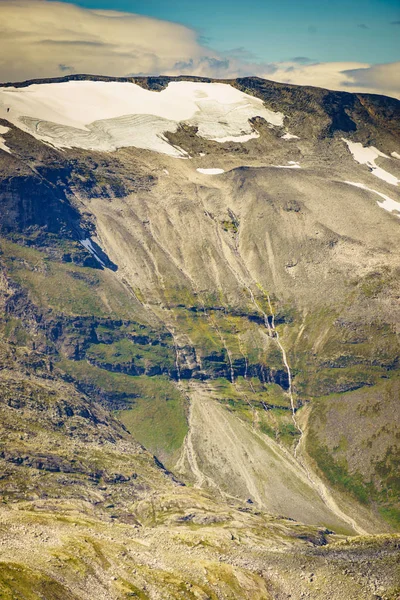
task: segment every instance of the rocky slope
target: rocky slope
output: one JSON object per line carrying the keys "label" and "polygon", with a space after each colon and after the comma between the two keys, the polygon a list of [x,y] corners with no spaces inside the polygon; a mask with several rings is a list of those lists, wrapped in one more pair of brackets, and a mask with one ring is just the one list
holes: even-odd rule
{"label": "rocky slope", "polygon": [[[261,113],[244,126],[231,109],[248,111],[246,96],[228,109],[202,87],[196,116],[168,128],[159,153],[125,136],[135,119],[110,116],[106,126],[110,136],[125,130],[124,146],[112,151],[74,147],[83,138],[60,123],[17,118],[18,92],[51,83],[43,81],[0,87],[1,133],[0,159],[1,329],[2,548],[0,588],[5,598],[283,598],[395,598],[398,515],[398,393],[399,253],[400,102],[389,98],[329,92],[248,78],[225,83],[264,102],[254,108]],[[122,80],[157,95],[170,86],[168,77]],[[232,139],[219,141],[209,128],[210,113]],[[73,76],[56,82],[96,80],[104,86],[113,82],[101,77]],[[106,131],[101,119],[91,131]],[[74,142],[65,148],[67,133]],[[175,148],[187,159],[175,158]]]}

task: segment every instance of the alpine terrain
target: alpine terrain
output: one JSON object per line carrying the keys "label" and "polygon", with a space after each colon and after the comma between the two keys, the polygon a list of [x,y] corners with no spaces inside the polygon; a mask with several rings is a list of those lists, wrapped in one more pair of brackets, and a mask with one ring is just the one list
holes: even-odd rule
{"label": "alpine terrain", "polygon": [[395,600],[400,594],[398,555],[400,540],[399,466],[400,324],[400,101],[389,97],[280,84],[253,77],[222,81],[190,77],[113,78],[74,74],[63,78],[0,85],[0,597],[6,600],[235,599]]}

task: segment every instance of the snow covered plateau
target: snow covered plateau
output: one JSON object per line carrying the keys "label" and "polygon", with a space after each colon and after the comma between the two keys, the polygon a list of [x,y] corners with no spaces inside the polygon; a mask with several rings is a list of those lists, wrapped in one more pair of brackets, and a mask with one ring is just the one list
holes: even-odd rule
{"label": "snow covered plateau", "polygon": [[181,123],[198,128],[198,136],[221,143],[232,141],[242,143],[259,136],[248,120],[261,116],[272,126],[282,127],[284,117],[283,113],[267,110],[260,99],[250,96],[227,84],[216,83],[172,82],[162,91],[150,91],[135,84],[126,82],[69,81],[60,83],[34,84],[23,88],[7,87],[0,88],[0,116],[39,139],[59,148],[77,147],[90,150],[110,151],[129,146],[155,151],[179,158],[187,158],[187,153],[182,149],[171,144],[164,134],[175,132]]}

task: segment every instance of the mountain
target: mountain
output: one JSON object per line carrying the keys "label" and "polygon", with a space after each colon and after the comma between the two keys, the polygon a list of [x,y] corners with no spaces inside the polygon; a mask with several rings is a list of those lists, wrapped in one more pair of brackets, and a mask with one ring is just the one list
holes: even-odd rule
{"label": "mountain", "polygon": [[6,599],[233,598],[395,599],[400,594],[396,556],[399,542],[399,333],[400,101],[391,98],[285,85],[250,77],[223,82],[197,78],[110,78],[83,75],[0,85],[0,333],[2,544],[0,591]]}

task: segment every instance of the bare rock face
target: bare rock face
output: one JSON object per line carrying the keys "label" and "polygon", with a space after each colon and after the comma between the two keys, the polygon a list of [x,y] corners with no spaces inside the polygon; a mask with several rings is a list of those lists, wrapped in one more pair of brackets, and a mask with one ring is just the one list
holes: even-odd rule
{"label": "bare rock face", "polygon": [[[394,565],[398,544],[398,445],[400,141],[400,102],[389,98],[285,85],[250,77],[223,82],[192,78],[111,78],[78,76],[0,86],[1,147],[0,152],[0,435],[2,548],[0,596],[7,598],[195,598],[396,598],[399,591]],[[28,90],[40,96],[46,89],[58,100],[51,109],[11,101]],[[67,100],[72,85],[82,99],[71,113]]]}

